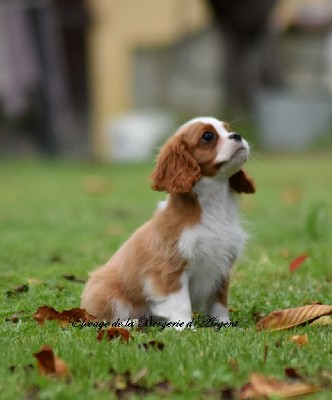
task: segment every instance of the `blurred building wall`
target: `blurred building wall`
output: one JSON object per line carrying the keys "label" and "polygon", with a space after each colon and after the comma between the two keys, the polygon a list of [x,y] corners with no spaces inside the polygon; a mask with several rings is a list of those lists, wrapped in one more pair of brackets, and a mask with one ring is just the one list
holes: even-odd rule
{"label": "blurred building wall", "polygon": [[90,70],[92,105],[92,123],[94,151],[97,156],[104,157],[105,141],[105,133],[108,125],[112,120],[133,107],[134,103],[133,93],[134,79],[134,68],[132,60],[135,49],[142,47],[152,47],[169,46],[185,36],[196,32],[209,24],[208,12],[203,1],[199,0],[111,0],[88,0],[88,5],[91,17],[91,26],[89,43],[90,53]]}

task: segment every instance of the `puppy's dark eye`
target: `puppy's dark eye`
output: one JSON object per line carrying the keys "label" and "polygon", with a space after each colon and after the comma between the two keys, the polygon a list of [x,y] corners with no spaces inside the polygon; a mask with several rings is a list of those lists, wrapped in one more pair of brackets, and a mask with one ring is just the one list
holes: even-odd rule
{"label": "puppy's dark eye", "polygon": [[210,131],[207,131],[203,133],[202,138],[203,142],[207,143],[212,141],[215,137],[215,134],[214,133]]}

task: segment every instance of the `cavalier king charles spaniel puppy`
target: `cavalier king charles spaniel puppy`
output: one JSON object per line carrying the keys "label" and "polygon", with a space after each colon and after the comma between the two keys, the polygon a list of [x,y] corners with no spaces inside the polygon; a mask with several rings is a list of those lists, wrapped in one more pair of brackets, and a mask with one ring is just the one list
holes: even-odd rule
{"label": "cavalier king charles spaniel puppy", "polygon": [[231,267],[240,253],[246,238],[239,219],[235,198],[237,193],[255,193],[255,184],[242,168],[249,155],[249,144],[237,133],[231,131],[228,124],[211,117],[200,117],[185,123],[161,148],[151,180],[153,190],[168,192],[166,201],[161,202],[153,217],[136,231],[122,246],[104,266],[92,272],[82,295],[81,307],[101,321],[111,322],[151,316],[168,321],[183,321],[180,330],[192,320],[192,311],[207,314],[219,322],[229,322],[227,303]]}

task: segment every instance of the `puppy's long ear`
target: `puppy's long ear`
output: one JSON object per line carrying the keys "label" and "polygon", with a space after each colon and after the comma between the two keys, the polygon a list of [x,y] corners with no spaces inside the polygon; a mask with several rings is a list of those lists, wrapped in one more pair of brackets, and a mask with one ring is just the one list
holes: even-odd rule
{"label": "puppy's long ear", "polygon": [[166,191],[171,194],[182,193],[188,193],[201,176],[201,171],[197,162],[190,153],[187,145],[180,137],[176,137],[168,141],[161,150],[157,159],[156,167],[150,177],[152,189],[159,191]]}
{"label": "puppy's long ear", "polygon": [[245,193],[249,194],[251,193],[255,193],[256,187],[255,189],[255,184],[252,178],[248,175],[246,173],[244,170],[240,170],[229,178],[230,187],[236,192],[239,193]]}

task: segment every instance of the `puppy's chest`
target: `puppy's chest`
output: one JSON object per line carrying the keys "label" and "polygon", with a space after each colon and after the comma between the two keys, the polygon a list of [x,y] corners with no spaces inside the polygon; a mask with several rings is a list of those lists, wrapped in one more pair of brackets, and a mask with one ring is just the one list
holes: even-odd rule
{"label": "puppy's chest", "polygon": [[203,209],[200,223],[183,231],[179,241],[179,249],[181,253],[188,261],[188,271],[190,275],[197,276],[206,274],[215,276],[227,274],[228,270],[242,249],[246,236],[241,226],[235,206],[226,208],[221,205],[215,205],[207,209]]}

